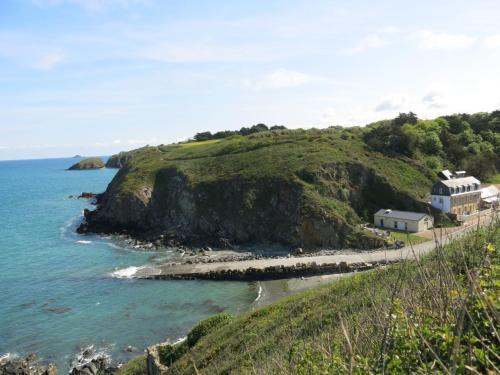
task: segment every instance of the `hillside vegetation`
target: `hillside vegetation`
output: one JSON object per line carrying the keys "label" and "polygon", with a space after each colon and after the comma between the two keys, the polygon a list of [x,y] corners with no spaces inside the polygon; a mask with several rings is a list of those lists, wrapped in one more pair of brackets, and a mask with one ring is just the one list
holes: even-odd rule
{"label": "hillside vegetation", "polygon": [[339,373],[376,374],[384,372],[394,374],[423,373],[460,374],[498,373],[500,366],[499,312],[500,240],[499,226],[495,225],[437,250],[418,261],[410,261],[343,279],[282,300],[242,316],[215,316],[199,323],[183,343],[161,349],[163,363],[170,367],[169,374],[333,374]]}
{"label": "hillside vegetation", "polygon": [[105,165],[101,158],[95,157],[90,157],[92,158],[87,158],[78,162],[71,166],[68,170],[85,170],[100,169],[105,167]]}
{"label": "hillside vegetation", "polygon": [[86,214],[86,221],[80,228],[80,232],[127,232],[137,237],[170,243],[204,244],[211,243],[217,246],[257,242],[271,242],[308,248],[329,247],[373,248],[383,245],[383,240],[361,229],[359,224],[372,221],[373,212],[381,208],[388,208],[428,212],[429,189],[436,180],[436,172],[443,167],[452,169],[466,167],[484,177],[496,172],[500,121],[495,113],[469,116],[471,124],[465,120],[466,115],[430,120],[418,120],[411,114],[401,114],[398,118],[364,127],[299,130],[278,129],[269,131],[258,130],[246,136],[238,135],[156,147],[145,147],[121,156],[124,165],[109,186],[101,201],[97,211]]}

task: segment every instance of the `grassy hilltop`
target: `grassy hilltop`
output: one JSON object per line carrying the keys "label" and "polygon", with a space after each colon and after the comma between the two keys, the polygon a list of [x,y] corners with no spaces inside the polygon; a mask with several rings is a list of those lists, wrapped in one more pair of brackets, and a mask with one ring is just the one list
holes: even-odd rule
{"label": "grassy hilltop", "polygon": [[371,222],[373,213],[380,208],[426,211],[429,190],[441,168],[465,168],[482,178],[493,175],[499,163],[497,151],[500,147],[500,113],[452,116],[431,120],[419,120],[411,113],[401,115],[393,120],[376,123],[366,127],[295,130],[281,129],[269,130],[262,124],[256,133],[220,132],[211,137],[211,133],[199,133],[196,138],[202,141],[142,148],[120,156],[124,164],[108,188],[97,211],[89,214],[82,231],[112,232],[123,231],[150,239],[166,238],[183,243],[241,243],[265,241],[309,248],[322,247],[378,247],[384,241],[359,228],[360,222]]}

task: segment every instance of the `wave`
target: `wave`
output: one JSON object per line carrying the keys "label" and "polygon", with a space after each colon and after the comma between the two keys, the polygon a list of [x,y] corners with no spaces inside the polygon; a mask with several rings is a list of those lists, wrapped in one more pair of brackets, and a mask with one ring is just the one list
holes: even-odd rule
{"label": "wave", "polygon": [[12,359],[17,358],[18,358],[18,356],[17,354],[9,353],[3,353],[5,354],[0,354],[0,364],[7,362]]}
{"label": "wave", "polygon": [[258,286],[258,294],[254,301],[253,302],[254,304],[258,303],[258,302],[261,298],[263,293],[263,289],[260,282],[257,282]]}
{"label": "wave", "polygon": [[94,345],[89,345],[82,348],[81,347],[79,353],[75,357],[71,363],[71,368],[79,368],[95,359],[104,358],[108,362],[112,359],[109,353],[113,345],[96,349]]}
{"label": "wave", "polygon": [[93,241],[83,240],[80,240],[76,241],[77,243],[82,244],[91,244],[92,242]]}
{"label": "wave", "polygon": [[127,279],[133,278],[136,273],[140,270],[145,268],[147,266],[129,266],[129,267],[121,269],[115,270],[115,271],[111,273],[111,276],[116,278]]}

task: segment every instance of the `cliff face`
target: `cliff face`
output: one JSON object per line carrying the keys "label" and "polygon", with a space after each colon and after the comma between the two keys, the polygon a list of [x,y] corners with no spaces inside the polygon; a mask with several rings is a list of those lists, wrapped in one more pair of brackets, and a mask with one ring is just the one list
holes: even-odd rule
{"label": "cliff face", "polygon": [[[328,144],[311,144],[307,137],[295,139],[293,144],[285,137],[286,142],[278,135],[270,143],[252,144],[253,138],[240,140],[236,146],[228,141],[215,142],[203,145],[192,144],[145,148],[132,154],[99,200],[97,211],[87,211],[78,232],[127,233],[140,239],[194,245],[226,246],[233,244],[268,242],[312,249],[322,247],[338,248],[342,247],[371,248],[381,246],[384,241],[361,229],[359,223],[372,220],[371,215],[381,207],[417,210],[422,210],[425,206],[417,196],[428,187],[417,186],[414,193],[408,187],[412,185],[411,178],[417,177],[416,184],[430,185],[432,181],[421,167],[400,161],[380,160],[381,155],[365,155],[365,159],[353,158]],[[393,175],[383,176],[381,169],[392,163],[391,168]],[[296,135],[288,130],[285,135]]]}
{"label": "cliff face", "polygon": [[129,153],[127,152],[120,152],[120,153],[113,155],[107,160],[105,164],[106,168],[116,168],[118,169],[123,167],[126,163],[129,157]]}

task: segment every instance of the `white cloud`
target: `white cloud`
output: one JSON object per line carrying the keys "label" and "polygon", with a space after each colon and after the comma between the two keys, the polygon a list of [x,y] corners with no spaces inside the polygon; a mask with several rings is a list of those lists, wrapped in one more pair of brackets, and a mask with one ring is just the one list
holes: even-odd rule
{"label": "white cloud", "polygon": [[403,95],[393,95],[391,96],[383,97],[379,102],[377,106],[373,109],[377,112],[387,111],[391,111],[403,109],[404,106],[407,105],[408,101],[407,97]]}
{"label": "white cloud", "polygon": [[0,32],[0,56],[9,59],[22,66],[40,70],[49,70],[62,63],[66,58],[64,51],[60,48],[51,44],[47,44],[38,39],[25,34],[10,32]]}
{"label": "white cloud", "polygon": [[484,37],[483,44],[484,46],[488,48],[500,48],[500,34],[495,34],[497,35],[491,35],[485,38]]}
{"label": "white cloud", "polygon": [[293,88],[314,82],[319,80],[319,78],[311,75],[296,71],[285,69],[278,69],[268,74],[262,78],[254,80],[250,79],[243,80],[243,87],[249,89],[257,90],[270,89]]}
{"label": "white cloud", "polygon": [[473,44],[477,39],[477,38],[463,34],[438,33],[428,30],[421,30],[413,33],[413,37],[418,41],[419,47],[423,49],[436,50],[448,50],[459,49],[467,47]]}
{"label": "white cloud", "polygon": [[65,54],[61,51],[53,51],[46,54],[41,55],[31,63],[31,66],[36,69],[43,70],[49,70],[53,68],[58,65],[65,60]]}
{"label": "white cloud", "polygon": [[341,53],[349,55],[364,52],[368,50],[373,49],[384,47],[388,44],[387,40],[376,34],[366,36],[357,43],[354,47],[342,50]]}
{"label": "white cloud", "polygon": [[445,108],[446,106],[443,95],[440,91],[436,90],[430,90],[422,97],[422,101],[424,105],[425,105],[429,108],[433,108],[437,109],[441,108]]}

